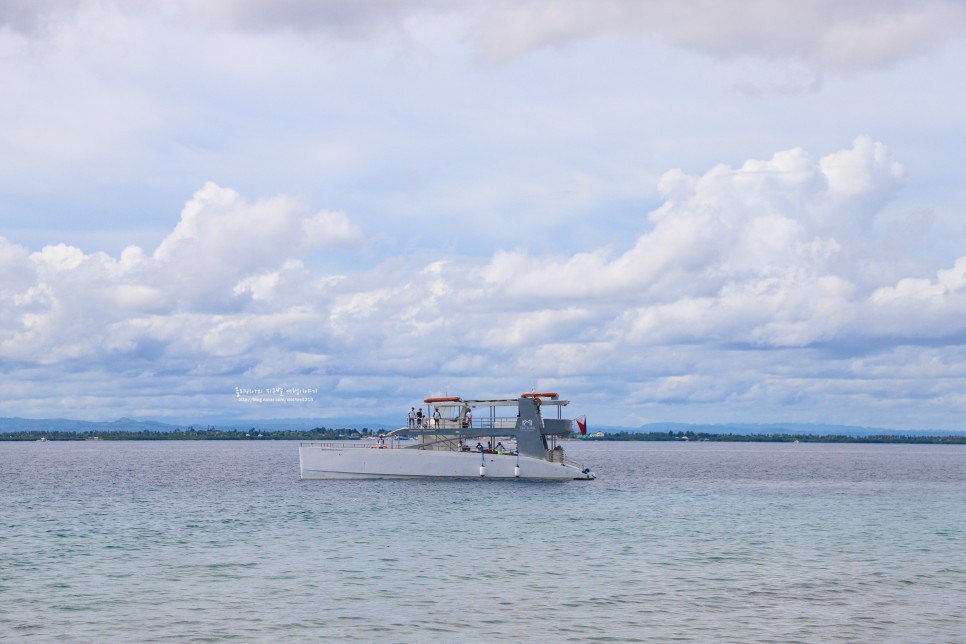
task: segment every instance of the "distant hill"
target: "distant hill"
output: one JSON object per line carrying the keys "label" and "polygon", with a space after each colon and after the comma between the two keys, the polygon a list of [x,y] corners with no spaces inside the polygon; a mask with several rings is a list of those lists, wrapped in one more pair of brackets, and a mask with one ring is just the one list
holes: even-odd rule
{"label": "distant hill", "polygon": [[[313,419],[305,418],[256,420],[246,419],[221,419],[211,422],[171,423],[123,418],[112,421],[87,421],[67,419],[44,419],[0,418],[0,433],[27,431],[88,433],[111,432],[168,432],[179,430],[212,428],[226,431],[255,429],[264,431],[307,430],[321,427],[353,429],[388,430],[399,428],[398,424],[358,421],[346,422],[330,419]],[[633,427],[590,424],[590,432],[665,433],[669,432],[747,435],[827,435],[857,437],[877,436],[966,436],[966,430],[949,430],[927,429],[908,430],[828,424],[778,423],[743,423],[699,424],[660,422]]]}
{"label": "distant hill", "polygon": [[966,435],[966,430],[950,430],[928,429],[905,430],[830,424],[784,423],[766,423],[748,424],[744,423],[710,424],[666,423],[651,423],[632,429],[612,429],[608,431],[628,431],[638,433],[690,432],[716,434],[753,435],[813,435],[824,436],[828,435],[857,437],[876,436],[943,436]]}
{"label": "distant hill", "polygon": [[164,432],[173,431],[181,426],[151,421],[141,421],[123,418],[112,421],[87,421],[67,419],[35,419],[13,418],[0,418],[0,433],[6,433],[20,431],[72,432],[76,433],[120,431],[137,432],[144,430],[158,432]]}
{"label": "distant hill", "polygon": [[191,427],[202,429],[210,427],[223,430],[243,430],[252,429],[273,431],[280,430],[305,430],[325,426],[352,429],[368,428],[374,430],[394,429],[399,426],[379,423],[342,422],[319,419],[271,419],[263,420],[225,419],[211,423],[200,422],[186,423],[166,423],[154,421],[123,418],[112,421],[88,421],[68,419],[32,419],[0,417],[0,433],[27,431],[84,433],[115,432],[171,432],[179,429],[184,430]]}

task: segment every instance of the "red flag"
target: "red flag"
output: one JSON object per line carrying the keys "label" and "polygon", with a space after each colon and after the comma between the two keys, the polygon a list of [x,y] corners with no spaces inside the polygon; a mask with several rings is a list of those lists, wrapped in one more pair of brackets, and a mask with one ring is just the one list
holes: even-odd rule
{"label": "red flag", "polygon": [[581,434],[582,435],[586,435],[586,417],[587,416],[583,415],[575,419]]}

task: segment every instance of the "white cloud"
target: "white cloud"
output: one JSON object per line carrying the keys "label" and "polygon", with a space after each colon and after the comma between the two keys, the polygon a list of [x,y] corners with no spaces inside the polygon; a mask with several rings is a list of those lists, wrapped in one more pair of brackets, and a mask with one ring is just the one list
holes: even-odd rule
{"label": "white cloud", "polygon": [[[0,352],[5,390],[18,392],[0,406],[19,415],[119,415],[129,409],[231,414],[234,385],[297,378],[327,391],[311,413],[382,413],[376,407],[432,391],[497,394],[538,385],[593,403],[610,422],[813,414],[829,417],[929,401],[948,425],[956,416],[956,366],[942,356],[959,356],[963,302],[961,149],[960,87],[962,7],[950,2],[543,2],[111,2],[0,2],[0,84],[10,90],[0,102]],[[815,89],[808,95],[734,92],[734,87],[769,85]],[[245,413],[311,415],[299,409],[244,409]],[[467,65],[474,50],[497,66]]]}
{"label": "white cloud", "polygon": [[186,265],[191,269],[211,270],[226,265],[237,271],[255,270],[273,264],[293,251],[313,251],[326,246],[359,241],[360,233],[343,215],[336,213],[321,213],[308,218],[297,212],[298,204],[287,197],[279,196],[248,205],[235,191],[208,182],[183,208],[180,221],[172,233],[163,240],[153,254],[154,260],[171,265]]}
{"label": "white cloud", "polygon": [[963,287],[966,282],[966,256],[957,259],[952,268],[937,270],[935,280],[922,277],[904,277],[893,285],[879,287],[870,297],[870,328],[875,332],[908,339],[914,342],[957,343],[955,336],[966,333],[966,291]]}
{"label": "white cloud", "polygon": [[[278,274],[271,278],[271,270],[283,265],[292,256],[303,256],[323,249],[353,246],[362,241],[361,231],[342,213],[328,211],[306,216],[297,201],[281,196],[248,203],[232,190],[208,183],[184,207],[179,224],[159,245],[151,257],[151,263],[159,278],[167,284],[169,295],[180,301],[204,301],[208,304],[231,305],[241,293],[264,296],[269,286],[277,286]],[[231,289],[223,288],[230,281]]]}
{"label": "white cloud", "polygon": [[29,251],[25,248],[0,236],[0,273],[3,277],[0,283],[0,297],[7,298],[15,297],[21,292],[29,287],[35,279],[35,271],[29,261]]}
{"label": "white cloud", "polygon": [[[786,57],[807,60],[819,67],[850,71],[886,65],[927,52],[948,39],[962,37],[966,26],[966,8],[954,0],[814,0],[794,4],[780,0],[736,0],[710,2],[706,0],[600,0],[591,4],[577,0],[494,0],[490,2],[426,0],[365,0],[354,2],[299,0],[211,0],[202,3],[187,1],[168,3],[113,3],[118,11],[174,16],[205,27],[254,32],[284,31],[350,38],[371,38],[388,32],[403,35],[414,21],[449,15],[461,15],[473,39],[488,61],[506,61],[543,47],[560,47],[601,35],[655,36],[674,46],[722,57],[754,56],[763,58]],[[88,0],[62,0],[34,3],[1,0],[0,26],[31,35],[71,20],[84,11],[104,11],[113,4]]]}
{"label": "white cloud", "polygon": [[[903,183],[903,172],[884,146],[861,136],[847,149],[816,160],[800,149],[779,152],[767,161],[749,160],[737,168],[720,165],[697,177],[670,170],[659,183],[665,202],[640,221],[640,235],[621,252],[610,246],[570,257],[500,250],[484,263],[465,256],[392,258],[361,272],[337,275],[320,272],[304,260],[317,251],[361,242],[361,231],[345,215],[327,211],[311,214],[296,200],[281,195],[249,202],[233,190],[206,183],[186,204],[175,227],[150,254],[128,246],[118,259],[59,243],[32,254],[5,239],[0,246],[4,333],[0,357],[55,371],[100,369],[114,377],[158,371],[197,382],[222,382],[226,391],[243,379],[300,378],[338,382],[356,392],[375,386],[380,374],[397,393],[403,379],[435,390],[439,380],[502,390],[501,380],[538,381],[549,387],[594,389],[603,382],[637,411],[681,403],[745,405],[768,398],[794,407],[828,394],[807,372],[820,369],[816,355],[827,345],[848,353],[850,344],[888,356],[897,336],[937,342],[962,330],[966,301],[966,257],[929,278],[880,270],[878,284],[867,284],[878,232],[873,223]],[[828,363],[837,380],[852,378],[865,367]],[[783,350],[789,368],[763,363],[760,356]]]}
{"label": "white cloud", "polygon": [[705,0],[657,0],[645,3],[628,0],[603,0],[592,4],[575,0],[526,0],[488,3],[484,20],[474,29],[487,59],[504,61],[540,47],[565,45],[602,34],[632,35],[643,34],[657,36],[676,46],[718,56],[790,57],[808,60],[817,67],[851,71],[890,64],[930,50],[948,38],[962,37],[966,22],[966,7],[949,0],[862,0],[846,2],[827,0],[791,3],[780,0],[736,0],[729,2],[709,2]]}
{"label": "white cloud", "polygon": [[286,343],[286,328],[310,332],[318,314],[301,315],[291,301],[320,297],[320,291],[333,283],[331,276],[311,276],[298,259],[325,249],[351,247],[361,241],[361,232],[344,214],[331,212],[307,214],[297,201],[282,196],[249,203],[234,191],[206,183],[185,206],[179,223],[149,256],[137,247],[126,247],[118,261],[103,253],[85,254],[81,249],[60,243],[30,254],[4,240],[0,258],[9,264],[0,292],[7,305],[7,335],[1,345],[5,358],[51,364],[64,360],[86,359],[93,361],[136,358],[146,344],[182,357],[199,354],[199,359],[243,355],[270,341]]}
{"label": "white cloud", "polygon": [[[884,147],[860,136],[851,149],[814,162],[801,149],[778,153],[770,161],[750,161],[737,169],[719,165],[701,177],[686,177],[679,171],[670,171],[659,183],[667,201],[649,216],[654,228],[639,237],[629,250],[611,259],[605,250],[562,258],[531,258],[520,252],[497,254],[483,273],[493,292],[517,298],[575,297],[611,300],[620,303],[646,301],[643,318],[651,318],[658,307],[685,305],[686,309],[707,297],[720,324],[741,307],[742,294],[754,294],[754,305],[762,315],[802,316],[823,326],[826,322],[813,317],[816,298],[838,299],[852,294],[852,273],[838,274],[832,264],[846,254],[850,272],[861,258],[863,246],[875,240],[869,223],[901,186],[902,169],[890,159]],[[681,317],[690,323],[672,325],[672,333],[681,334],[693,324],[698,335],[706,333],[703,317],[685,312]],[[783,342],[784,333],[756,332],[756,342]],[[809,334],[796,331],[793,342],[810,341]]]}

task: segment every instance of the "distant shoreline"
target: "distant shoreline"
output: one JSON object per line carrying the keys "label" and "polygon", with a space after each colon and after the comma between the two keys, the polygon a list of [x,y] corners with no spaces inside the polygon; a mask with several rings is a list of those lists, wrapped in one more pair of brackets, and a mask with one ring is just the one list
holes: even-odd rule
{"label": "distant shoreline", "polygon": [[815,443],[864,443],[897,444],[966,444],[966,435],[945,435],[939,436],[890,434],[881,435],[854,436],[830,434],[744,434],[692,432],[669,432],[642,433],[623,432],[583,438],[587,441],[641,441],[664,442],[754,442]]}
{"label": "distant shoreline", "polygon": [[[43,431],[35,430],[0,433],[0,441],[93,441],[182,440],[359,440],[381,433],[376,430],[331,429],[320,428],[311,430],[219,430],[215,429],[160,431],[115,431],[99,432]],[[700,432],[669,432],[642,433],[628,432],[606,433],[578,439],[586,442],[615,441],[682,442],[731,442],[838,443],[924,444],[966,444],[966,435],[925,436],[921,435],[878,435],[862,436],[795,434],[720,434]]]}

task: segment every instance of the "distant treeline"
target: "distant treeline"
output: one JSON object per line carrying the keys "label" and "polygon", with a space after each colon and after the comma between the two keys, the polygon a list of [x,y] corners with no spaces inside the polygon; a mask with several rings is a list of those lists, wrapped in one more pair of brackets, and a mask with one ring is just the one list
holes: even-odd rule
{"label": "distant treeline", "polygon": [[[377,434],[380,430],[335,428],[322,427],[308,430],[224,430],[211,427],[200,429],[192,428],[169,431],[118,431],[96,432],[42,431],[30,430],[0,433],[0,441],[35,441],[43,439],[54,441],[114,440],[349,440]],[[797,434],[771,434],[767,435],[721,434],[687,431],[638,433],[624,431],[584,437],[584,441],[698,441],[721,442],[783,442],[818,443],[907,443],[930,444],[966,444],[966,435],[929,436],[913,435],[883,435],[861,436]]]}
{"label": "distant treeline", "polygon": [[767,435],[755,434],[720,434],[688,431],[639,433],[631,432],[606,433],[602,436],[588,436],[583,440],[600,441],[699,441],[722,442],[751,442],[850,443],[906,443],[929,444],[966,444],[966,435],[923,436],[919,435],[881,435],[859,436],[802,434],[771,434]]}
{"label": "distant treeline", "polygon": [[114,440],[349,440],[377,433],[368,429],[328,429],[324,427],[307,430],[275,430],[271,431],[251,429],[247,430],[226,430],[211,428],[199,429],[191,428],[170,431],[109,431],[101,432],[91,431],[83,432],[26,430],[4,433],[0,433],[0,441],[34,441],[44,439],[52,441]]}

